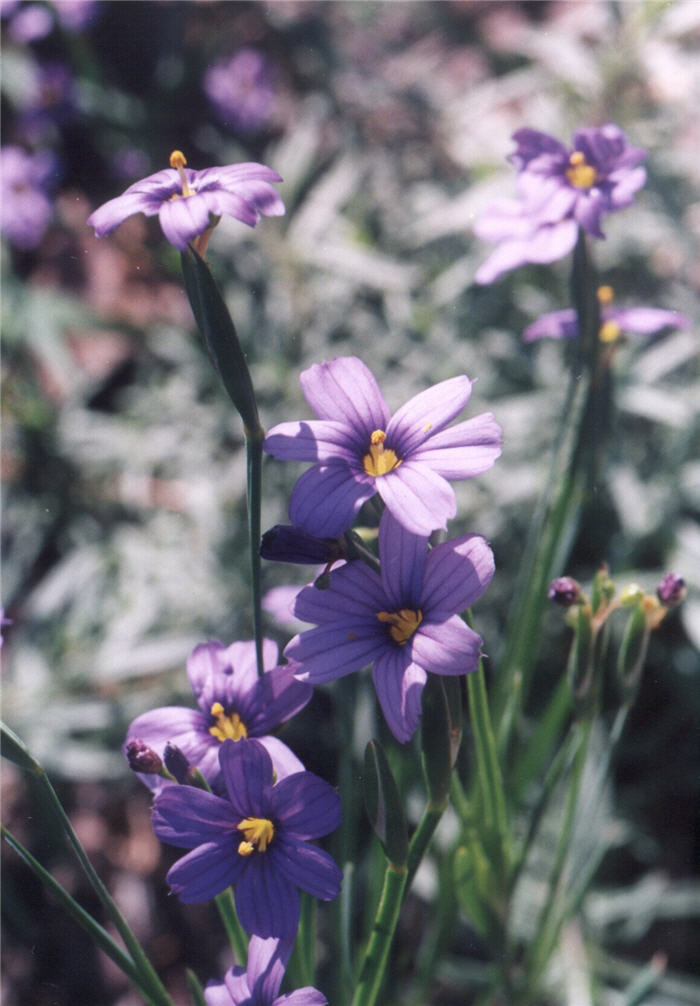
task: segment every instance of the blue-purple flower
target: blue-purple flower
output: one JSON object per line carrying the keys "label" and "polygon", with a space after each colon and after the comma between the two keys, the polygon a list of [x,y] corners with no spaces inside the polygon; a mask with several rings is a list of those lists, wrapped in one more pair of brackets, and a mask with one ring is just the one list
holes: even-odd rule
{"label": "blue-purple flower", "polygon": [[342,357],[313,366],[300,375],[304,396],[318,419],[283,423],[270,430],[263,448],[279,459],[316,462],[297,482],[290,499],[289,514],[292,522],[314,536],[336,538],[348,529],[362,504],[378,492],[398,522],[415,534],[426,534],[445,525],[456,513],[456,499],[447,479],[460,480],[478,475],[489,469],[500,454],[500,429],[491,413],[484,413],[449,428],[448,424],[462,411],[470,397],[472,382],[464,375],[444,381],[413,397],[392,416],[373,375],[357,357]]}
{"label": "blue-purple flower", "polygon": [[[690,326],[690,319],[685,315],[677,311],[645,306],[615,307],[611,305],[613,291],[608,285],[598,289],[598,298],[601,305],[599,337],[603,343],[614,343],[624,334],[654,335],[666,328],[685,328]],[[530,342],[545,338],[570,338],[578,335],[578,319],[575,309],[566,309],[544,314],[524,330],[523,335],[524,340]]]}
{"label": "blue-purple flower", "polygon": [[310,585],[300,592],[294,604],[294,615],[317,626],[292,638],[284,653],[299,664],[297,676],[315,685],[333,680],[373,663],[373,680],[385,718],[394,736],[401,742],[408,741],[415,731],[421,711],[421,695],[428,671],[446,675],[460,675],[476,670],[482,639],[458,616],[481,596],[494,574],[493,552],[481,536],[468,535],[444,542],[427,552],[427,537],[412,535],[386,511],[382,518],[379,531],[380,575],[360,561],[352,562],[329,574],[329,586],[322,591]]}
{"label": "blue-purple flower", "polygon": [[29,250],[39,244],[50,222],[53,211],[52,204],[47,194],[49,181],[56,168],[54,156],[46,151],[31,154],[16,146],[8,145],[0,150],[0,175],[2,179],[2,194],[0,220],[0,230],[12,244],[23,250]]}
{"label": "blue-purple flower", "polygon": [[292,948],[292,940],[263,939],[252,935],[249,945],[247,967],[234,966],[227,971],[222,982],[209,981],[203,995],[208,1006],[327,1006],[327,999],[322,993],[309,986],[279,997],[279,991]]}
{"label": "blue-purple flower", "polygon": [[[227,647],[216,641],[201,644],[195,648],[187,663],[187,672],[199,709],[176,706],[158,708],[138,716],[129,727],[124,750],[132,742],[138,740],[162,756],[167,743],[176,745],[191,765],[196,767],[214,788],[220,785],[219,751],[224,740],[240,741],[255,738],[265,747],[272,759],[278,778],[303,770],[304,766],[288,747],[269,732],[294,715],[308,703],[312,694],[312,687],[294,679],[294,665],[277,665],[278,647],[272,640],[263,640],[264,675],[258,677],[254,641],[236,642]],[[168,784],[159,775],[146,774],[140,776],[152,790],[157,790]]]}
{"label": "blue-purple flower", "polygon": [[209,230],[224,215],[231,216],[254,228],[261,215],[276,216],[284,214],[284,204],[271,183],[283,180],[277,173],[265,165],[249,162],[195,171],[186,167],[185,156],[179,151],[174,151],[170,158],[171,167],[132,184],[122,195],[107,202],[92,213],[87,222],[100,237],[108,234],[129,217],[140,212],[148,216],[158,215],[165,237],[183,252],[190,241]]}
{"label": "blue-purple flower", "polygon": [[580,129],[574,135],[571,149],[543,132],[528,128],[518,130],[512,135],[518,149],[509,158],[518,171],[517,189],[519,198],[501,200],[489,207],[476,223],[474,232],[484,240],[497,243],[497,248],[475,274],[476,283],[489,284],[504,272],[527,263],[547,263],[563,258],[575,245],[579,227],[592,236],[602,239],[601,219],[606,214],[631,205],[635,194],[645,183],[646,173],[640,162],[646,158],[646,150],[629,145],[624,133],[613,123],[600,127]]}
{"label": "blue-purple flower", "polygon": [[204,89],[222,122],[246,133],[251,133],[261,128],[268,119],[274,107],[276,95],[270,64],[262,52],[252,47],[245,47],[231,57],[213,64],[206,72],[204,78]]}
{"label": "blue-purple flower", "polygon": [[233,884],[238,917],[245,931],[261,937],[290,938],[297,930],[300,907],[299,889],[321,900],[333,900],[340,891],[342,873],[329,854],[308,842],[334,831],[341,819],[340,799],[332,787],[313,773],[302,771],[275,782],[273,765],[267,750],[256,740],[241,745],[227,740],[218,751],[227,798],[186,786],[169,786],[160,791],[154,802],[153,819],[155,833],[163,842],[193,850],[177,861],[167,874],[167,882],[184,903],[206,902]]}

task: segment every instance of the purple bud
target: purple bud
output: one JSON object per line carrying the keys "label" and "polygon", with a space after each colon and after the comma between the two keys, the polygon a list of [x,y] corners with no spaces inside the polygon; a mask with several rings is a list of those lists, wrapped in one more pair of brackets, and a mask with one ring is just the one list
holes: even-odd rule
{"label": "purple bud", "polygon": [[679,575],[670,571],[663,576],[657,588],[657,596],[662,603],[666,605],[674,605],[680,603],[684,598],[686,594],[686,588],[684,579]]}
{"label": "purple bud", "polygon": [[159,755],[142,740],[137,737],[128,742],[125,748],[125,753],[129,766],[131,770],[138,773],[157,774],[162,770],[163,762]]}
{"label": "purple bud", "polygon": [[568,608],[578,603],[581,598],[581,588],[577,581],[570,577],[558,577],[551,583],[548,593],[548,599],[563,607]]}
{"label": "purple bud", "polygon": [[189,771],[191,766],[188,760],[180,748],[168,741],[164,751],[164,763],[167,770],[180,784],[184,784],[188,782]]}
{"label": "purple bud", "polygon": [[277,525],[266,531],[262,538],[260,553],[263,558],[274,561],[313,565],[328,564],[344,557],[344,549],[341,541],[331,538],[318,538],[295,526]]}

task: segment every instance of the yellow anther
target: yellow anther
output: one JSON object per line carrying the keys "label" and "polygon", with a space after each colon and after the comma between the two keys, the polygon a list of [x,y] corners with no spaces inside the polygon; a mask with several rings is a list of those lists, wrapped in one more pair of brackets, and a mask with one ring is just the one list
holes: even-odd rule
{"label": "yellow anther", "polygon": [[254,847],[252,843],[244,840],[240,842],[237,850],[240,855],[245,856],[251,855],[254,851]]}
{"label": "yellow anther", "polygon": [[574,187],[581,188],[590,188],[595,184],[597,177],[597,173],[595,168],[587,163],[584,154],[579,151],[574,151],[569,158],[570,167],[565,172],[567,178]]}
{"label": "yellow anther", "polygon": [[169,161],[171,167],[177,170],[181,180],[182,188],[181,196],[185,197],[193,194],[192,190],[189,185],[185,173],[184,168],[187,162],[185,157],[181,150],[176,150],[171,153]]}
{"label": "yellow anther", "polygon": [[221,703],[216,702],[211,706],[210,714],[216,722],[209,729],[209,733],[218,740],[223,742],[224,740],[229,739],[236,741],[247,738],[248,732],[246,727],[239,717],[238,713],[232,713],[226,716],[224,708]]}
{"label": "yellow anther", "polygon": [[621,333],[621,329],[618,323],[612,320],[606,320],[601,326],[599,330],[599,338],[601,342],[608,344],[615,342],[619,337]]}
{"label": "yellow anther", "polygon": [[413,635],[422,621],[422,610],[401,609],[397,612],[379,612],[376,617],[380,622],[388,624],[391,637],[399,646],[405,645]]}
{"label": "yellow anther", "polygon": [[378,429],[372,432],[370,439],[370,446],[369,451],[363,458],[363,467],[366,474],[376,477],[386,474],[396,468],[401,462],[392,448],[385,449],[386,432]]}
{"label": "yellow anther", "polygon": [[614,291],[612,287],[608,285],[603,285],[597,288],[597,296],[598,302],[602,305],[608,305],[614,300]]}
{"label": "yellow anther", "polygon": [[[265,819],[249,817],[244,819],[237,825],[237,829],[243,832],[246,841],[240,843],[238,851],[243,855],[249,855],[255,847],[259,852],[265,852],[268,846],[272,842],[275,833],[273,824],[269,819]],[[246,846],[245,850],[241,851],[241,846]]]}

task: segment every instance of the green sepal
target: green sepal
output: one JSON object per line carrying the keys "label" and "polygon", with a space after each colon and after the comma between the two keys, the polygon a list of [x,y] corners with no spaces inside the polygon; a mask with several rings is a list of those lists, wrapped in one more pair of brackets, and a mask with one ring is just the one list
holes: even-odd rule
{"label": "green sepal", "polygon": [[402,867],[406,864],[408,855],[408,837],[406,821],[398,789],[382,746],[376,741],[370,741],[365,749],[363,787],[365,806],[370,822],[382,845],[387,858],[392,865]]}
{"label": "green sepal", "polygon": [[584,699],[590,689],[592,670],[592,655],[593,633],[591,621],[591,612],[586,606],[582,606],[577,609],[574,626],[574,637],[570,653],[568,667],[568,677],[572,692],[577,700]]}
{"label": "green sepal", "polygon": [[229,312],[207,264],[192,248],[188,247],[181,255],[181,261],[185,286],[195,319],[204,339],[213,364],[242,419],[246,430],[251,432],[261,429],[252,381],[245,357]]}
{"label": "green sepal", "polygon": [[459,678],[430,675],[423,691],[421,731],[423,768],[430,801],[433,805],[440,806],[446,803],[449,796],[451,776],[461,741],[462,731],[462,710]]}
{"label": "green sepal", "polygon": [[649,631],[643,604],[639,602],[629,615],[626,625],[618,654],[617,665],[618,678],[626,698],[635,692],[643,666],[647,651],[649,636]]}

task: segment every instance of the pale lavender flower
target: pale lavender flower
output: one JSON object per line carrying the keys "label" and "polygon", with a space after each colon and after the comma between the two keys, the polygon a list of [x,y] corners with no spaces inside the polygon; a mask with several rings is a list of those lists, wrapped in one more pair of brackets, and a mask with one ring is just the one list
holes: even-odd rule
{"label": "pale lavender flower", "polygon": [[[137,740],[162,755],[168,743],[177,746],[190,764],[197,768],[214,788],[220,785],[219,751],[224,740],[244,741],[254,737],[266,748],[272,759],[278,778],[303,770],[304,766],[288,747],[270,732],[309,703],[313,688],[295,679],[293,665],[277,665],[278,645],[270,640],[263,640],[263,665],[266,671],[260,678],[257,673],[255,645],[252,641],[236,642],[227,647],[218,642],[202,643],[193,650],[187,664],[187,672],[199,709],[177,706],[162,707],[144,713],[135,719],[129,728],[124,747],[126,753],[131,742]],[[158,774],[143,774],[139,777],[154,791],[168,785]]]}
{"label": "pale lavender flower", "polygon": [[602,216],[631,205],[635,194],[645,183],[646,173],[640,163],[647,155],[643,149],[630,146],[624,133],[616,125],[607,124],[601,127],[580,129],[574,135],[570,149],[549,135],[533,129],[520,129],[512,136],[518,147],[510,159],[518,171],[517,189],[519,198],[500,200],[485,211],[474,227],[475,233],[484,240],[497,243],[497,248],[475,274],[476,283],[490,284],[504,272],[527,263],[548,263],[564,257],[575,245],[579,228],[598,239],[604,237],[601,227]]}
{"label": "pale lavender flower", "polygon": [[211,981],[207,984],[204,995],[207,1006],[327,1006],[327,1000],[323,994],[310,986],[279,997],[279,991],[292,948],[293,941],[288,939],[283,941],[272,938],[264,939],[252,935],[249,945],[247,967],[235,966],[229,969],[221,982]]}
{"label": "pale lavender flower", "polygon": [[447,675],[461,675],[476,670],[482,639],[458,616],[481,596],[494,574],[493,552],[481,536],[469,535],[441,543],[428,552],[427,537],[412,535],[386,511],[380,523],[379,536],[380,575],[360,561],[351,562],[329,574],[329,586],[322,590],[309,585],[299,592],[293,609],[296,616],[317,626],[292,638],[284,653],[298,664],[296,676],[315,685],[329,682],[373,663],[373,679],[381,707],[392,733],[401,743],[410,739],[416,729],[421,709],[421,694],[429,672]]}
{"label": "pale lavender flower", "polygon": [[500,429],[491,413],[484,413],[449,428],[448,424],[463,410],[471,394],[472,382],[464,375],[446,380],[418,394],[392,415],[372,374],[359,358],[343,357],[312,367],[300,375],[303,393],[318,419],[283,423],[271,429],[264,443],[265,450],[279,459],[317,462],[297,482],[291,496],[289,514],[293,524],[318,537],[335,538],[348,529],[362,504],[378,492],[389,510],[411,533],[426,534],[445,525],[456,513],[455,494],[448,481],[471,478],[488,470],[500,454]]}
{"label": "pale lavender flower", "polygon": [[171,167],[151,175],[133,184],[120,196],[107,202],[92,213],[87,222],[92,226],[99,237],[108,234],[134,213],[143,213],[147,216],[158,215],[165,236],[179,250],[184,251],[190,241],[216,224],[222,215],[231,216],[254,228],[261,215],[276,216],[284,214],[284,204],[271,183],[283,180],[277,173],[265,165],[249,162],[195,171],[185,167],[186,161],[181,151],[174,151],[170,158]]}
{"label": "pale lavender flower", "polygon": [[46,191],[49,180],[55,169],[55,161],[52,155],[46,151],[30,154],[16,146],[5,146],[0,151],[0,184],[2,188],[2,196],[0,212],[0,229],[10,242],[20,249],[29,250],[39,244],[50,222],[53,213],[52,204]]}
{"label": "pale lavender flower", "polygon": [[276,96],[270,64],[262,52],[250,47],[242,49],[230,58],[216,63],[209,68],[204,77],[204,89],[223,124],[247,133],[255,132],[264,126],[274,108]]}
{"label": "pale lavender flower", "polygon": [[193,850],[175,863],[166,876],[171,887],[184,903],[198,903],[209,900],[233,884],[238,915],[244,930],[261,937],[292,938],[298,927],[301,889],[322,900],[332,900],[338,895],[343,874],[329,854],[308,842],[334,831],[341,819],[340,799],[332,786],[311,773],[302,771],[275,782],[271,756],[257,740],[238,745],[229,740],[222,744],[219,755],[226,798],[191,787],[171,785],[156,795],[153,811],[154,832],[163,842]]}

